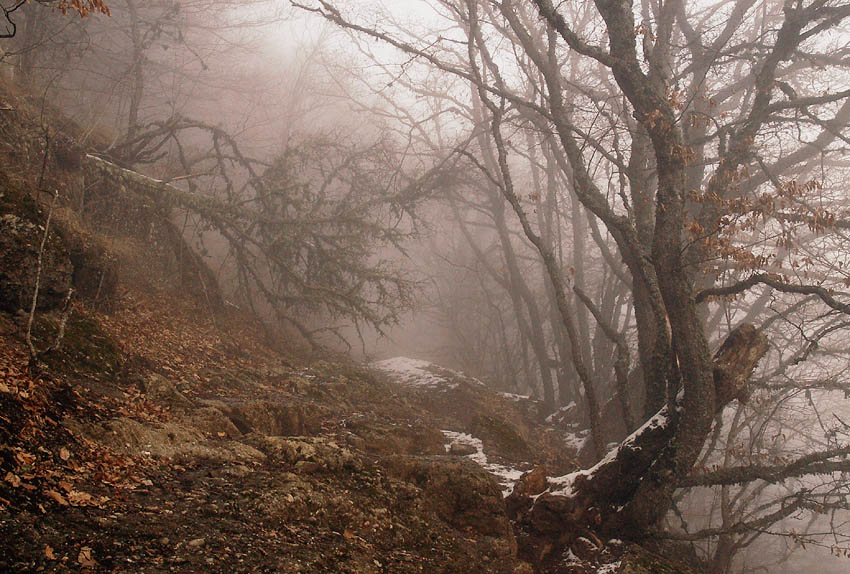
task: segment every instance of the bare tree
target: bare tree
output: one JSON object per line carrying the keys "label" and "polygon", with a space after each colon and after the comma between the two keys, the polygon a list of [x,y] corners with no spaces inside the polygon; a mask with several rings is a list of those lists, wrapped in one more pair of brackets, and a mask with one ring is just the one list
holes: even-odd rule
{"label": "bare tree", "polygon": [[[149,128],[124,145],[133,146],[135,158],[154,156],[168,141],[175,147],[182,174],[167,182],[152,179],[96,156],[87,157],[95,172],[157,202],[167,221],[177,208],[199,217],[201,224],[225,240],[239,296],[260,316],[293,326],[314,346],[324,332],[346,341],[346,329],[353,325],[359,334],[362,324],[380,332],[397,321],[400,313],[412,304],[413,282],[380,251],[387,248],[404,249],[404,242],[416,233],[413,210],[450,171],[450,158],[423,173],[411,174],[400,168],[405,162],[391,140],[378,140],[367,146],[347,145],[339,141],[315,139],[288,150],[268,163],[245,155],[234,138],[219,128],[180,117]],[[191,132],[205,133],[210,139],[207,152],[190,156],[182,139]]]}
{"label": "bare tree", "polygon": [[[436,11],[455,25],[434,34],[390,22],[379,28],[327,0],[295,4],[361,36],[393,46],[404,54],[393,73],[412,83],[422,70],[435,70],[473,88],[468,107],[479,109],[461,142],[487,138],[476,146],[462,145],[465,154],[509,204],[527,241],[535,247],[552,289],[555,311],[565,331],[570,360],[585,393],[593,433],[600,450],[600,403],[585,342],[582,313],[593,315],[599,331],[621,350],[637,356],[644,397],[643,426],[593,468],[553,481],[557,486],[530,506],[524,522],[535,533],[557,537],[591,527],[606,533],[642,537],[658,528],[672,506],[678,488],[689,485],[778,480],[846,469],[845,446],[818,449],[773,465],[736,464],[715,474],[695,469],[726,405],[748,397],[750,374],[767,354],[762,373],[789,361],[780,345],[776,316],[786,317],[803,298],[808,301],[798,330],[803,340],[812,338],[817,316],[843,321],[850,309],[842,292],[847,272],[830,261],[842,253],[844,204],[839,193],[846,167],[841,159],[849,110],[845,56],[849,42],[840,27],[850,13],[850,5],[826,0],[722,3],[586,1],[555,6],[549,0],[511,1],[446,0],[433,3]],[[526,129],[547,146],[574,198],[608,234],[595,246],[614,274],[620,259],[627,270],[617,280],[630,292],[633,324],[613,326],[588,298],[585,312],[570,295],[573,283],[556,256],[556,246],[543,239],[547,228],[531,217],[523,189],[534,188],[518,165],[523,152],[516,135]],[[806,490],[787,493],[780,508],[726,529],[753,529],[815,505]],[[842,357],[813,366],[814,355],[800,351],[793,360],[797,377],[812,368],[838,372],[847,365]],[[724,307],[718,300],[735,296],[746,304]],[[618,388],[628,383],[620,368]]]}

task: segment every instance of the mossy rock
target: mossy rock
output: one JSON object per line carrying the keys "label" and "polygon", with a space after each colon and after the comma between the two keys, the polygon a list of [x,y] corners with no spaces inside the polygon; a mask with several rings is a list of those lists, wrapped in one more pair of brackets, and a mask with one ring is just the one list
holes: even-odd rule
{"label": "mossy rock", "polygon": [[[67,209],[56,209],[51,219],[50,231],[43,255],[39,280],[39,310],[51,310],[61,305],[72,285],[79,297],[111,307],[114,300],[118,281],[117,259],[111,255],[103,239],[84,230],[72,212]],[[38,257],[48,216],[33,197],[0,171],[0,296],[0,309],[13,312],[19,309],[29,310],[38,271]]]}
{"label": "mossy rock", "polygon": [[472,420],[471,431],[474,436],[479,437],[484,444],[485,452],[497,454],[512,460],[529,460],[533,457],[528,444],[515,427],[511,423],[496,417],[484,414],[479,414]]}
{"label": "mossy rock", "polygon": [[36,201],[18,185],[11,180],[4,172],[0,171],[0,212],[5,213],[13,212],[36,223],[42,224],[45,217]]}

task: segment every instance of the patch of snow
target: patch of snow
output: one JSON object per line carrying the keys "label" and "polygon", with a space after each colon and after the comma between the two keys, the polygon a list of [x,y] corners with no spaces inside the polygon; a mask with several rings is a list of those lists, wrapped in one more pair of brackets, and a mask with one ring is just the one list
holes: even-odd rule
{"label": "patch of snow", "polygon": [[522,475],[523,471],[507,466],[489,462],[483,450],[483,442],[479,439],[467,433],[446,430],[442,430],[443,435],[448,439],[449,443],[445,445],[446,452],[449,452],[453,444],[459,444],[471,446],[476,449],[475,453],[465,456],[469,459],[473,461],[490,473],[494,475],[502,488],[503,497],[506,497],[511,494],[516,483]]}
{"label": "patch of snow", "polygon": [[501,396],[515,401],[526,400],[530,400],[530,396],[504,392],[497,392]]}
{"label": "patch of snow", "polygon": [[372,363],[373,367],[393,376],[399,383],[411,386],[430,388],[438,388],[443,387],[456,388],[458,383],[450,382],[447,377],[437,373],[437,368],[431,362],[405,357],[396,357]]}
{"label": "patch of snow", "polygon": [[565,445],[569,448],[573,449],[577,452],[581,450],[589,438],[590,431],[587,429],[574,433],[569,433],[565,435]]}
{"label": "patch of snow", "polygon": [[577,408],[575,401],[571,401],[570,403],[566,405],[561,407],[551,414],[545,418],[545,422],[550,423],[554,423],[557,416],[564,416],[571,411]]}
{"label": "patch of snow", "polygon": [[443,435],[450,441],[444,446],[447,453],[451,450],[451,446],[455,444],[466,445],[476,448],[476,452],[466,456],[482,466],[487,463],[487,458],[483,451],[483,442],[470,434],[456,431],[442,430]]}
{"label": "patch of snow", "polygon": [[619,569],[621,565],[621,561],[618,561],[613,563],[607,564],[601,566],[596,570],[597,574],[615,574]]}
{"label": "patch of snow", "polygon": [[585,475],[590,472],[586,470],[581,471],[581,470],[562,476],[549,478],[547,479],[550,485],[549,492],[554,495],[561,496],[570,497],[574,495],[573,485],[576,479],[580,475]]}
{"label": "patch of snow", "polygon": [[[371,366],[392,376],[398,383],[410,386],[444,390],[458,388],[460,381],[477,386],[487,386],[482,381],[468,376],[461,372],[448,369],[427,361],[400,356],[393,358],[374,362]],[[514,395],[521,398],[529,398],[521,395]]]}

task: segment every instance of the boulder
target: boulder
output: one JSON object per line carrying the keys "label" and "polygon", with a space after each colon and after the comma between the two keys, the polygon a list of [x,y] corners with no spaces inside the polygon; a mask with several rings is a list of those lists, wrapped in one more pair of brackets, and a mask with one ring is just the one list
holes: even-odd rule
{"label": "boulder", "polygon": [[451,457],[416,457],[399,455],[387,458],[386,464],[389,472],[398,478],[413,483],[423,490],[426,499],[441,518],[457,529],[463,531],[470,530],[483,535],[513,540],[511,526],[507,516],[501,490],[491,475],[476,464],[466,459]]}
{"label": "boulder", "polygon": [[485,452],[496,454],[507,460],[518,461],[524,461],[533,460],[534,456],[525,438],[529,433],[528,429],[518,421],[512,421],[505,417],[495,413],[481,412],[474,417],[471,426],[471,435],[481,439],[484,445]]}

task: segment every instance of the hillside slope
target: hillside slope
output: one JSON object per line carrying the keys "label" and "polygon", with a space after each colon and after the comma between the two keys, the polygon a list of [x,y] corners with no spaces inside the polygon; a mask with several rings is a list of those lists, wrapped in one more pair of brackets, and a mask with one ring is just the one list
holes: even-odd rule
{"label": "hillside slope", "polygon": [[[120,289],[111,314],[89,309],[80,301],[69,322],[62,346],[37,376],[27,372],[27,350],[20,337],[25,315],[3,315],[0,345],[4,381],[0,391],[0,416],[3,420],[0,501],[0,571],[60,571],[82,567],[125,572],[183,571],[382,572],[458,571],[478,563],[477,572],[513,572],[515,545],[498,485],[475,464],[445,457],[430,459],[407,455],[436,455],[444,452],[442,435],[389,384],[356,367],[328,363],[300,366],[260,346],[237,320],[223,327],[228,317],[198,318],[191,302],[171,301],[172,294],[152,294]],[[48,332],[58,319],[43,314],[43,331]]]}
{"label": "hillside slope", "polygon": [[[540,542],[515,533],[510,511],[546,488],[544,464],[553,475],[573,469],[576,441],[569,426],[544,421],[535,401],[488,391],[480,382],[423,362],[399,359],[368,368],[343,359],[325,360],[302,356],[286,341],[270,341],[251,315],[210,296],[209,284],[199,290],[198,270],[176,256],[168,221],[158,221],[156,211],[126,190],[93,187],[87,179],[77,128],[57,116],[46,131],[27,97],[4,94],[3,99],[14,111],[0,116],[0,151],[5,169],[0,176],[0,541],[0,571],[19,572],[485,572],[490,573],[659,571],[655,555],[629,544],[580,537],[583,547],[544,552],[549,561],[539,564]],[[32,189],[61,189],[62,201],[51,207],[51,193],[35,198]],[[29,313],[35,285],[39,285],[39,305]],[[27,330],[39,357],[32,361]]]}

